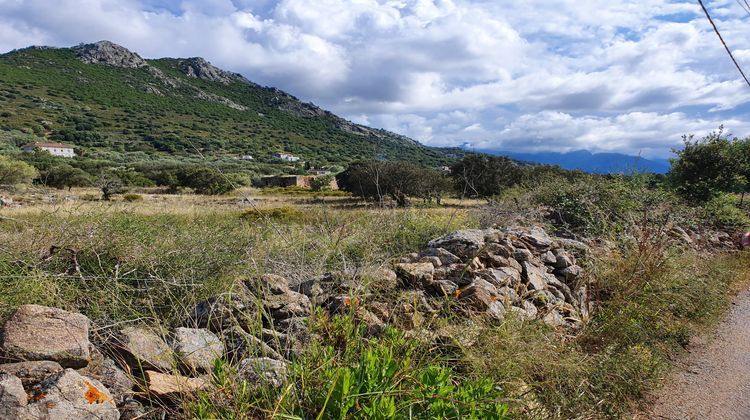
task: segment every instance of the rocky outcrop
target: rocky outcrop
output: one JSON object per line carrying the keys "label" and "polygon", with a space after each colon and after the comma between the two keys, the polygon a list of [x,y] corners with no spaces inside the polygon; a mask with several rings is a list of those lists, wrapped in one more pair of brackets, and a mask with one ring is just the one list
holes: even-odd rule
{"label": "rocky outcrop", "polygon": [[248,83],[250,82],[239,74],[230,72],[217,68],[203,58],[197,57],[179,60],[178,66],[180,70],[189,77],[195,78],[207,81],[227,84],[237,81]]}
{"label": "rocky outcrop", "polygon": [[139,55],[121,46],[109,41],[104,40],[91,44],[82,44],[72,48],[81,62],[89,64],[96,64],[107,65],[115,67],[130,68],[134,69],[144,67],[148,65]]}

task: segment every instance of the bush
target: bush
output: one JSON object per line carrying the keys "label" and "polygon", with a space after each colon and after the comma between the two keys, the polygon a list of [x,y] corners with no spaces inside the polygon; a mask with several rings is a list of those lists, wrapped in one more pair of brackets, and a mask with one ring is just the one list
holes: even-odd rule
{"label": "bush", "polygon": [[737,206],[737,198],[732,194],[718,194],[699,209],[703,219],[710,224],[720,229],[743,230],[750,227],[750,218],[746,212]]}
{"label": "bush", "polygon": [[279,207],[281,208],[261,209],[253,209],[245,211],[240,217],[244,220],[250,222],[274,222],[287,224],[290,223],[299,223],[304,221],[309,218],[304,212],[292,207]]}
{"label": "bush", "polygon": [[38,177],[38,171],[30,165],[22,161],[14,160],[4,156],[0,156],[0,185],[12,186],[22,184],[30,184],[34,178]]}
{"label": "bush", "polygon": [[123,195],[123,200],[127,202],[134,202],[143,201],[143,196],[139,194],[133,193],[128,193]]}

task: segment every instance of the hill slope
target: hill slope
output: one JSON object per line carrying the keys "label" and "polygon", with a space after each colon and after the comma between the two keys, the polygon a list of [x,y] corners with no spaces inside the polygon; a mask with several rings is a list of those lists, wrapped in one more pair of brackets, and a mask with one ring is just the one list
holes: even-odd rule
{"label": "hill slope", "polygon": [[458,152],[426,147],[411,139],[389,132],[354,124],[277,89],[258,86],[240,75],[216,68],[201,58],[146,60],[122,47],[106,41],[69,48],[32,47],[0,55],[0,128],[18,129],[77,145],[90,157],[121,163],[162,159],[226,161],[237,155],[253,155],[258,163],[246,164],[263,168],[263,162],[272,163],[271,153],[283,151],[291,152],[316,165],[345,163],[352,160],[368,158],[400,159],[432,165],[445,163],[449,154]]}

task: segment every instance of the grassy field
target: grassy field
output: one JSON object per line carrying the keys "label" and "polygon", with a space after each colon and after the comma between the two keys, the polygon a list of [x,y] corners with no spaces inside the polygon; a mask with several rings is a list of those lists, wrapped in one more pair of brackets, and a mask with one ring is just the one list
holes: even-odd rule
{"label": "grassy field", "polygon": [[[730,294],[750,281],[750,257],[744,254],[710,255],[676,249],[657,237],[643,235],[634,243],[596,252],[585,262],[598,306],[590,323],[576,335],[552,329],[540,323],[510,319],[497,326],[443,312],[424,322],[427,330],[453,331],[455,337],[476,337],[453,353],[444,353],[412,332],[392,327],[382,338],[369,338],[349,319],[314,315],[311,327],[321,338],[291,368],[289,384],[280,390],[248,390],[234,379],[232,365],[218,364],[214,375],[217,391],[184,402],[182,415],[209,418],[277,417],[282,418],[386,418],[388,413],[403,417],[410,411],[417,417],[467,418],[518,417],[615,417],[625,415],[645,392],[653,388],[670,367],[670,358],[680,352],[690,335],[712,324],[726,307]],[[92,318],[95,332],[108,326],[138,323],[159,326],[175,325],[199,301],[231,289],[236,282],[266,273],[281,274],[293,282],[336,270],[358,270],[364,274],[389,265],[400,256],[421,249],[428,240],[453,230],[507,222],[506,214],[489,212],[482,202],[449,200],[445,207],[382,209],[365,206],[347,197],[317,197],[238,191],[233,196],[212,197],[160,195],[141,190],[133,201],[94,202],[95,190],[52,191],[39,189],[15,194],[18,206],[0,209],[0,316],[4,317],[19,304],[36,303],[80,311]],[[360,292],[364,298],[378,292],[377,284],[362,283]],[[451,403],[435,404],[444,397]]]}

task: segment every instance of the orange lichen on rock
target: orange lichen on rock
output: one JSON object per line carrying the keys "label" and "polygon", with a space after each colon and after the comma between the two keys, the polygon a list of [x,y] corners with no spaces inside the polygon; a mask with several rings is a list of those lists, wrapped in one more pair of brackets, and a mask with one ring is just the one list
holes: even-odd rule
{"label": "orange lichen on rock", "polygon": [[85,398],[89,404],[101,404],[111,400],[110,398],[88,382],[86,382],[88,389],[85,394]]}
{"label": "orange lichen on rock", "polygon": [[37,402],[45,398],[47,394],[43,392],[31,392],[27,394],[27,398],[28,402]]}

